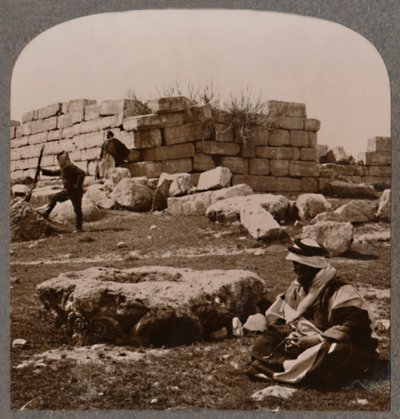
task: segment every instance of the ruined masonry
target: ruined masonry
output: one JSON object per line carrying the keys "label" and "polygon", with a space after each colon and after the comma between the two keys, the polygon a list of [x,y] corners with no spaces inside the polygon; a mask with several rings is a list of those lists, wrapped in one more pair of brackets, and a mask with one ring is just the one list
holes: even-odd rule
{"label": "ruined masonry", "polygon": [[267,192],[288,192],[293,193],[322,191],[336,177],[345,177],[352,181],[368,181],[390,183],[390,138],[378,137],[370,140],[364,166],[319,165],[317,161],[317,133],[320,127],[320,121],[307,117],[305,104],[274,101],[268,101],[267,126],[253,130],[250,137],[241,138],[238,128],[233,126],[229,113],[221,111],[213,112],[208,105],[198,105],[185,97],[179,96],[155,99],[146,103],[152,114],[138,115],[141,111],[135,101],[129,99],[104,101],[100,104],[93,100],[79,99],[50,105],[44,108],[24,113],[21,122],[11,121],[10,134],[11,161],[10,165],[11,179],[15,181],[28,177],[33,177],[41,147],[45,146],[41,167],[49,169],[56,169],[56,154],[63,150],[69,152],[73,161],[90,175],[94,175],[101,147],[108,129],[131,150],[127,167],[133,177],[144,176],[156,179],[162,172],[171,173],[187,172],[194,175],[220,166],[228,167],[233,174],[232,185],[247,183],[254,191]]}

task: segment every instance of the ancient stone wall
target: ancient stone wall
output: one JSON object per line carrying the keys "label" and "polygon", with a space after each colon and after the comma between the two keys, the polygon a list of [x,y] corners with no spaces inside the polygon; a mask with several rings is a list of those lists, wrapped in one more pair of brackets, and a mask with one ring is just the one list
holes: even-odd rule
{"label": "ancient stone wall", "polygon": [[233,124],[229,114],[222,112],[212,112],[210,107],[196,105],[185,97],[160,98],[147,103],[152,113],[147,115],[136,116],[135,102],[131,100],[105,101],[99,104],[92,100],[84,99],[55,104],[23,114],[21,123],[11,121],[11,178],[16,179],[33,176],[41,147],[45,145],[42,168],[56,168],[56,154],[62,150],[68,151],[73,161],[91,175],[95,173],[95,164],[107,129],[111,129],[117,137],[131,149],[129,168],[133,176],[157,177],[163,172],[173,173],[184,172],[198,173],[221,165],[229,168],[233,174],[233,184],[248,183],[255,191],[286,191],[297,192],[318,190],[318,171],[316,147],[319,121],[307,118],[305,105],[301,104],[272,101],[268,102],[271,124],[262,128],[252,128],[245,137],[240,134],[240,126]]}
{"label": "ancient stone wall", "polygon": [[317,161],[317,133],[320,127],[318,120],[307,117],[305,104],[270,101],[261,127],[243,123],[243,114],[238,117],[223,111],[212,111],[208,105],[198,105],[187,98],[182,96],[156,99],[146,103],[149,114],[139,115],[144,109],[136,101],[127,99],[107,101],[98,104],[93,100],[81,99],[55,104],[25,113],[20,122],[11,121],[10,133],[11,143],[10,169],[12,181],[34,175],[40,150],[44,146],[41,168],[56,169],[56,154],[63,150],[69,152],[73,161],[90,175],[94,175],[101,146],[105,138],[105,132],[109,129],[131,150],[128,167],[133,176],[159,177],[162,172],[172,173],[187,172],[195,174],[223,165],[232,171],[232,184],[247,183],[254,191],[299,193],[321,191],[333,179],[344,176],[353,181],[380,180],[390,178],[390,141],[380,137],[370,141],[366,155],[366,166],[319,165]]}

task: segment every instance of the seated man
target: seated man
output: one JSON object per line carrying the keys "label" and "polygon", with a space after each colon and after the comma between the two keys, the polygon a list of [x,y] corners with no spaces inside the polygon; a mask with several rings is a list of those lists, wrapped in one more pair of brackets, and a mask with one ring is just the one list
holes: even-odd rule
{"label": "seated man", "polygon": [[352,285],[347,284],[336,277],[336,269],[326,260],[327,250],[313,239],[296,239],[293,246],[289,247],[289,253],[286,259],[292,261],[297,278],[284,294],[279,295],[275,301],[266,312],[267,332],[258,339],[252,349],[252,362],[248,374],[253,377],[261,373],[274,380],[289,383],[330,384],[339,384],[358,377],[372,367],[378,356],[376,350],[378,342],[372,335],[373,320],[366,302]]}
{"label": "seated man", "polygon": [[73,205],[74,211],[76,215],[76,231],[80,232],[82,229],[83,217],[81,205],[83,193],[83,184],[86,173],[81,169],[72,163],[67,152],[60,152],[57,156],[57,158],[60,170],[54,170],[41,169],[42,175],[53,176],[61,176],[64,189],[52,196],[46,209],[42,213],[43,217],[48,218],[51,212],[58,202],[63,202],[70,199]]}
{"label": "seated man", "polygon": [[100,158],[101,160],[106,155],[111,155],[115,162],[115,167],[120,167],[124,163],[128,156],[130,151],[121,141],[114,137],[113,131],[108,130],[106,134],[106,139],[101,147]]}

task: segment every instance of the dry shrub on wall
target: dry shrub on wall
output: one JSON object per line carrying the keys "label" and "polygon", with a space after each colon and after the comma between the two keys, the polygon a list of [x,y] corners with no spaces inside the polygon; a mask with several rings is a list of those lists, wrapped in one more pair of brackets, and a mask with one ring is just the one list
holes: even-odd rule
{"label": "dry shrub on wall", "polygon": [[129,115],[135,116],[136,115],[144,115],[151,114],[152,112],[150,108],[148,107],[147,103],[139,98],[134,90],[130,89],[129,90],[127,96],[129,100],[133,101],[133,103],[132,104],[128,104],[129,109]]}

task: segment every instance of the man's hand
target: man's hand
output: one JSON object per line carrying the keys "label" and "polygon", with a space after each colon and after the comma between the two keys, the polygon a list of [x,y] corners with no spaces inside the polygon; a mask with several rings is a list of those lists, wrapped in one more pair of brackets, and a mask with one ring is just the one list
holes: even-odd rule
{"label": "man's hand", "polygon": [[321,342],[320,335],[315,335],[311,336],[305,336],[299,339],[297,343],[298,346],[303,350],[316,345],[320,343]]}

